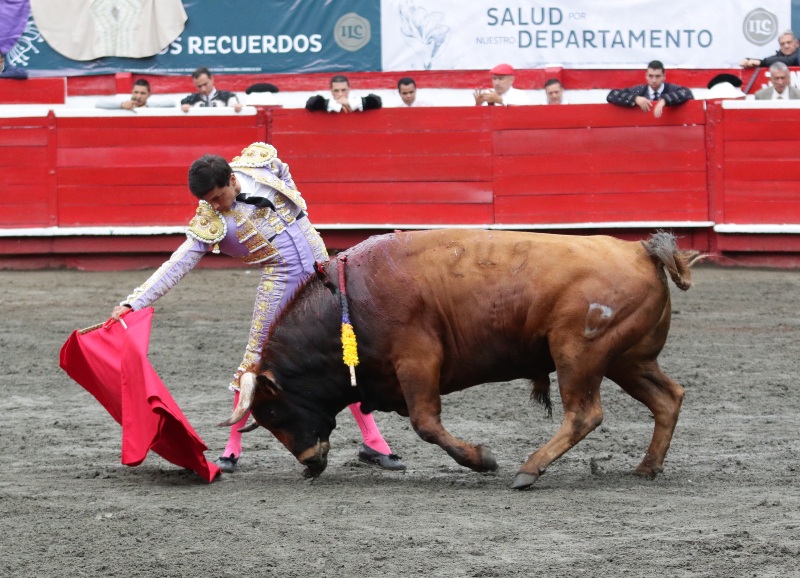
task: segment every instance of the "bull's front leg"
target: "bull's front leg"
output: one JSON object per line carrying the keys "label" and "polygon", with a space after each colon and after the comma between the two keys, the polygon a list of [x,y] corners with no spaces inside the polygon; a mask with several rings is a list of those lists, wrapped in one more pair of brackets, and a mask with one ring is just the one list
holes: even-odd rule
{"label": "bull's front leg", "polygon": [[[421,439],[441,447],[459,464],[476,471],[483,472],[496,470],[498,466],[495,458],[491,451],[482,445],[472,445],[450,434],[441,424],[441,398],[439,392],[439,363],[415,361],[402,361],[396,364],[397,374],[408,408],[412,426]],[[430,359],[430,350],[424,357]]]}

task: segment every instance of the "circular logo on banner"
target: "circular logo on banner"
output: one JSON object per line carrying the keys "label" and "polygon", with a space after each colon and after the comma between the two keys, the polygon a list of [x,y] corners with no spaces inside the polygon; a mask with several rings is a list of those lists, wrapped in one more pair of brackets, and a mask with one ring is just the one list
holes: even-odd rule
{"label": "circular logo on banner", "polygon": [[334,30],[334,37],[335,41],[342,49],[350,51],[356,51],[362,48],[368,43],[371,38],[371,28],[369,20],[360,16],[355,13],[349,13],[342,16],[336,23]]}
{"label": "circular logo on banner", "polygon": [[748,13],[745,18],[743,24],[743,33],[745,37],[750,43],[761,46],[767,44],[775,38],[778,32],[778,20],[776,15],[762,8],[757,8]]}

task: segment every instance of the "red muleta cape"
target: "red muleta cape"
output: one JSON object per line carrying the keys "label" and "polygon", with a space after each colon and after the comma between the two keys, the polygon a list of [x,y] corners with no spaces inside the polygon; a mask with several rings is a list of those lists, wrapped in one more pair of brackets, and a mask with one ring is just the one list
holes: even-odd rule
{"label": "red muleta cape", "polygon": [[143,462],[151,449],[173,464],[192,470],[211,483],[220,471],[216,465],[207,461],[203,452],[208,448],[191,426],[157,374],[147,358],[153,311],[152,307],[124,315],[127,330],[119,322],[108,322],[98,329],[83,333],[78,330],[72,333],[61,349],[60,365],[70,377],[92,394],[122,427],[122,463],[129,466],[137,466]]}

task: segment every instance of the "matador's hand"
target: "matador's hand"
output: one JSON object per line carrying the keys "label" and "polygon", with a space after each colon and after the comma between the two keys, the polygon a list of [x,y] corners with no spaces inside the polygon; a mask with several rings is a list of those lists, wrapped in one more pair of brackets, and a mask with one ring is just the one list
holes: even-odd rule
{"label": "matador's hand", "polygon": [[121,317],[131,311],[133,309],[128,305],[117,305],[112,311],[111,318],[119,322]]}

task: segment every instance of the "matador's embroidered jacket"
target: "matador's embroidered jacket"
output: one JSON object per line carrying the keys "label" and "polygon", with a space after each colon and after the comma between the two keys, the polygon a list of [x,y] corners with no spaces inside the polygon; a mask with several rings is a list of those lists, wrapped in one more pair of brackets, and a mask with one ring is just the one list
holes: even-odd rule
{"label": "matador's embroidered jacket", "polygon": [[[249,265],[258,265],[262,271],[246,352],[232,386],[237,389],[239,375],[257,362],[271,324],[289,297],[284,291],[290,271],[297,271],[282,253],[282,248],[289,246],[289,236],[280,235],[291,228],[292,237],[305,240],[307,257],[313,268],[313,261],[326,262],[328,257],[323,241],[306,216],[306,204],[295,186],[287,165],[277,159],[275,148],[263,143],[253,143],[230,163],[243,190],[229,211],[223,214],[217,213],[206,201],[201,201],[187,231],[187,239],[158,270],[121,303],[137,310],[148,306],[166,293],[211,250],[237,258]],[[307,277],[311,270],[306,262],[302,276]],[[294,286],[301,280],[292,279]]]}

